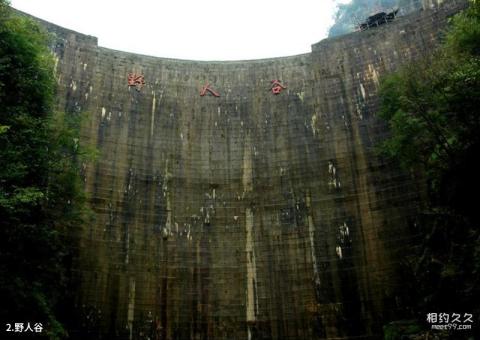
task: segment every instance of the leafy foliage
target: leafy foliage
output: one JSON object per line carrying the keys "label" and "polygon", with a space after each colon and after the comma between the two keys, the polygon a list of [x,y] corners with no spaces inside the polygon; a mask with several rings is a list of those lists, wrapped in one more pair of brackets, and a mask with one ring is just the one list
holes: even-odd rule
{"label": "leafy foliage", "polygon": [[5,0],[0,0],[0,214],[0,294],[2,298],[0,310],[0,320],[5,323],[33,321],[42,322],[51,339],[64,337],[66,333],[57,315],[66,299],[68,279],[68,263],[73,255],[72,249],[65,247],[72,232],[82,224],[87,213],[78,166],[85,154],[78,144],[78,118],[65,116],[52,112],[55,86],[52,55],[48,49],[48,36],[31,20],[13,15]]}
{"label": "leafy foliage", "polygon": [[469,8],[451,19],[451,25],[441,48],[430,56],[407,66],[383,80],[381,88],[381,116],[389,123],[391,135],[380,148],[384,154],[395,159],[405,168],[422,177],[426,182],[427,204],[415,223],[417,230],[423,237],[423,243],[416,247],[409,249],[410,255],[406,257],[405,280],[410,296],[410,304],[420,318],[424,318],[427,312],[438,310],[446,312],[450,311],[479,312],[480,247],[479,216],[475,199],[480,189],[478,176],[480,169],[477,158],[480,153],[480,35],[480,1],[471,1]]}

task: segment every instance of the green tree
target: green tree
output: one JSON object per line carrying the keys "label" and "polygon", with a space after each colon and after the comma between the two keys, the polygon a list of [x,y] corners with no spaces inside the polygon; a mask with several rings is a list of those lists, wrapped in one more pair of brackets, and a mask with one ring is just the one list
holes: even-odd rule
{"label": "green tree", "polygon": [[32,20],[14,15],[5,0],[0,0],[0,297],[0,318],[2,324],[18,322],[42,322],[50,338],[54,339],[64,337],[66,333],[59,316],[66,310],[69,262],[74,254],[70,238],[81,225],[87,213],[78,166],[84,153],[78,144],[78,117],[69,117],[53,112],[55,83],[52,53],[48,49],[49,36]]}
{"label": "green tree", "polygon": [[381,107],[380,116],[389,123],[391,134],[381,147],[383,154],[396,160],[405,168],[425,182],[426,202],[415,223],[417,231],[424,241],[407,250],[405,274],[409,276],[405,281],[411,299],[409,303],[419,318],[424,318],[426,313],[440,310],[446,312],[461,311],[479,314],[480,241],[479,224],[480,218],[475,197],[480,189],[478,157],[480,153],[480,34],[480,3],[472,0],[468,9],[453,17],[443,45],[430,56],[411,64],[384,79],[381,88]]}

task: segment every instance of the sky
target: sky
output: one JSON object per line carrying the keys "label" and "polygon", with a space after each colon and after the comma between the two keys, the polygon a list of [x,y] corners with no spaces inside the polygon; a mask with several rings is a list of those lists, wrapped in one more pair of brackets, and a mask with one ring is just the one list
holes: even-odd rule
{"label": "sky", "polygon": [[333,24],[336,3],[350,2],[346,0],[211,0],[23,0],[11,0],[11,5],[15,8],[56,24],[86,34],[96,36],[100,46],[119,50],[160,57],[199,60],[245,60],[295,55],[310,52],[313,44],[327,37],[329,27]]}

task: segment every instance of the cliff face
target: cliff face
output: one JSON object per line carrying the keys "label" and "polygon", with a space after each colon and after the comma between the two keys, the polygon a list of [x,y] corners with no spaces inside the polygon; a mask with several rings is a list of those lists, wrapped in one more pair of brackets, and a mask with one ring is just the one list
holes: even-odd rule
{"label": "cliff face", "polygon": [[[378,107],[377,93],[379,78],[407,61],[432,51],[448,18],[465,3],[451,1],[438,8],[404,17],[386,26],[314,44],[310,54],[265,60],[230,62],[201,62],[163,59],[121,52],[98,47],[96,39],[44,22],[57,38],[53,49],[57,59],[58,109],[87,117],[80,142],[97,147],[101,154],[98,162],[84,165],[84,182],[96,218],[77,234],[79,253],[74,272],[79,283],[77,307],[80,337],[151,339],[310,339],[357,336],[379,336],[383,322],[400,314],[402,307],[402,281],[397,272],[400,248],[414,237],[408,231],[408,223],[416,208],[417,194],[410,178],[375,156],[374,145],[386,135],[386,127],[373,116]],[[143,75],[146,83],[138,91],[127,83],[128,73]],[[221,97],[198,95],[207,82]],[[272,81],[278,78],[286,88],[276,95],[271,92]]]}

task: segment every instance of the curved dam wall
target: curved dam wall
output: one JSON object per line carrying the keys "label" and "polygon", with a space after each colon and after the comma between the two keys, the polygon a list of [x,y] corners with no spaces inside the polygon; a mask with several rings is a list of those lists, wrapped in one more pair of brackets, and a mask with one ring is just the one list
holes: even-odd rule
{"label": "curved dam wall", "polygon": [[[433,50],[448,18],[466,3],[450,1],[437,8],[405,16],[386,26],[314,44],[310,54],[253,61],[206,62],[165,59],[127,53],[99,47],[95,38],[42,22],[57,37],[53,46],[58,82],[58,109],[85,117],[80,143],[96,147],[101,154],[97,162],[85,164],[82,173],[95,219],[76,234],[79,252],[74,271],[78,282],[77,307],[79,338],[156,339],[274,339],[375,338],[382,335],[382,323],[402,316],[404,292],[398,270],[402,247],[414,238],[408,225],[420,201],[412,179],[376,155],[374,146],[386,136],[386,126],[373,115],[379,107],[377,94],[380,77],[408,61]],[[140,89],[128,85],[128,73],[143,75],[146,83]],[[276,95],[271,92],[272,81],[278,78],[286,88]],[[207,82],[221,96],[198,95]]]}

